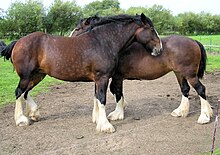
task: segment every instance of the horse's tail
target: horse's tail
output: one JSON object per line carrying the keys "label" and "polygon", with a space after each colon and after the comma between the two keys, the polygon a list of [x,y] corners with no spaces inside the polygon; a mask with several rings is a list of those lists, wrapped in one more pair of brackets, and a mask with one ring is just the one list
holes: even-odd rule
{"label": "horse's tail", "polygon": [[17,41],[13,41],[1,51],[0,52],[0,57],[3,57],[8,60],[11,58],[12,52],[13,49],[15,44],[16,44]]}
{"label": "horse's tail", "polygon": [[198,45],[199,45],[201,53],[201,57],[199,67],[198,74],[198,78],[202,79],[204,75],[205,69],[206,71],[206,66],[207,56],[206,51],[204,47],[199,41],[195,40]]}

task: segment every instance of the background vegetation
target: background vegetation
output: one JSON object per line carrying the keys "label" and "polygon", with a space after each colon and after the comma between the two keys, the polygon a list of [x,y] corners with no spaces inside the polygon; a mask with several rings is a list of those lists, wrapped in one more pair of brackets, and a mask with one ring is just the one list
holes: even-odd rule
{"label": "background vegetation", "polygon": [[69,34],[73,29],[80,19],[97,14],[101,16],[106,15],[110,15],[123,13],[135,15],[137,13],[139,14],[143,12],[152,19],[156,28],[160,34],[164,34],[165,35],[177,33],[177,34],[190,35],[205,34],[207,35],[220,33],[220,15],[213,15],[209,13],[202,12],[197,14],[192,12],[187,12],[179,14],[174,16],[170,10],[165,8],[160,5],[155,5],[151,7],[131,7],[126,10],[120,9],[120,4],[118,0],[109,0],[95,1],[88,4],[83,7],[78,6],[75,1],[69,1],[55,0],[49,8],[44,8],[42,1],[38,0],[28,0],[24,3],[18,1],[13,3],[6,11],[0,9],[0,38],[4,38],[17,39],[32,32],[37,31],[44,31],[51,34],[55,34],[62,35]]}

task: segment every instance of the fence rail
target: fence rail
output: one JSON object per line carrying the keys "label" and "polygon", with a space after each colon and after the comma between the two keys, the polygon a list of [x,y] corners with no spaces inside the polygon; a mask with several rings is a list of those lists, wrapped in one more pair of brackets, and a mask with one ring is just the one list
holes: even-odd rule
{"label": "fence rail", "polygon": [[208,52],[212,52],[217,53],[219,54],[220,52],[220,46],[218,45],[203,45]]}
{"label": "fence rail", "polygon": [[220,46],[218,45],[202,45],[205,47],[209,47],[220,48]]}

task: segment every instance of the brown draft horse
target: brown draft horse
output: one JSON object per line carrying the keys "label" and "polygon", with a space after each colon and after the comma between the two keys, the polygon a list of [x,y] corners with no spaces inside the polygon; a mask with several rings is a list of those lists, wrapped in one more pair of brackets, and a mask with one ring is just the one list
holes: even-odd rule
{"label": "brown draft horse", "polygon": [[[147,50],[140,44],[136,42],[134,43],[125,50],[122,55],[120,55],[118,67],[113,77],[110,86],[110,91],[116,96],[116,100],[117,104],[115,110],[108,115],[109,120],[117,120],[124,119],[124,111],[125,103],[122,91],[123,89],[123,79],[132,79],[153,80],[159,78],[172,71],[175,73],[177,79],[181,89],[182,95],[182,100],[178,108],[173,111],[170,115],[177,117],[186,117],[189,112],[189,99],[188,99],[190,88],[189,83],[195,89],[199,96],[201,101],[201,114],[198,119],[198,123],[203,124],[209,122],[213,114],[210,104],[206,101],[205,86],[198,80],[203,77],[206,66],[206,58],[207,60],[206,52],[202,44],[199,42],[183,36],[177,35],[173,35],[162,39],[163,48],[163,52],[159,56],[155,57],[149,54],[149,50]],[[80,23],[72,33],[72,37],[75,37],[83,33],[83,30],[90,28],[89,23],[93,23],[99,20],[100,17],[90,17],[89,20],[85,20]]]}
{"label": "brown draft horse", "polygon": [[29,124],[29,118],[23,114],[22,104],[23,98],[26,102],[27,106],[27,114],[33,121],[37,121],[39,117],[39,111],[37,105],[30,96],[29,91],[35,86],[47,75],[61,80],[74,82],[81,81],[87,82],[90,81],[95,81],[95,91],[93,115],[93,122],[97,123],[96,130],[104,132],[114,132],[115,130],[113,126],[109,122],[106,116],[105,108],[106,100],[106,92],[109,80],[115,71],[118,62],[118,58],[121,51],[135,41],[136,41],[151,49],[159,52],[161,48],[161,42],[150,19],[143,14],[136,16],[122,15],[110,17],[111,19],[107,17],[93,25],[93,29],[88,31],[76,38],[63,37],[59,36],[54,36],[40,32],[36,32],[28,35],[12,43],[0,53],[3,56],[7,59],[11,59],[16,72],[20,78],[20,80],[15,92],[16,97],[15,118],[16,125],[20,126]]}

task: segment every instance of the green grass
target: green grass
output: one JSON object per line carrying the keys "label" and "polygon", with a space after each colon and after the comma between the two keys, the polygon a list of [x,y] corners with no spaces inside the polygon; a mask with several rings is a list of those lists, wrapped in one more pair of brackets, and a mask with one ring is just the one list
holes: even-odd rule
{"label": "green grass", "polygon": [[220,70],[220,55],[218,55],[208,54],[207,66],[206,70],[209,72],[214,72],[212,71]]}
{"label": "green grass", "polygon": [[[216,150],[215,148],[214,155],[220,155],[220,148],[217,148]],[[209,152],[207,152],[201,155],[210,155],[211,154],[210,150]]]}
{"label": "green grass", "polygon": [[[191,38],[197,40],[203,44],[204,45],[215,45],[220,46],[220,35],[200,35],[198,36],[188,36]],[[220,53],[220,48],[216,47],[217,48],[213,47],[205,47],[208,52],[216,52]]]}
{"label": "green grass", "polygon": [[[13,68],[13,66],[10,61],[5,61],[4,63],[4,59],[1,58],[0,61],[0,107],[1,107],[6,104],[10,103],[15,102],[15,93],[14,93],[19,81],[19,79],[16,73]],[[61,81],[55,79],[47,76],[43,81],[34,88],[31,94],[34,96],[38,93],[40,92],[44,92],[48,91],[49,86],[53,84],[61,83]]]}
{"label": "green grass", "polygon": [[7,39],[1,39],[7,44],[5,45],[9,45],[11,42],[11,40]]}

